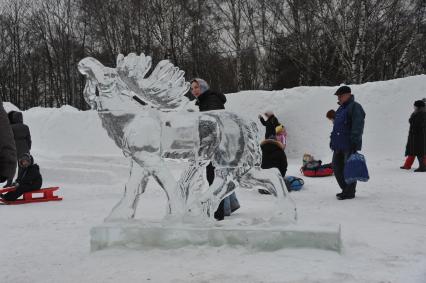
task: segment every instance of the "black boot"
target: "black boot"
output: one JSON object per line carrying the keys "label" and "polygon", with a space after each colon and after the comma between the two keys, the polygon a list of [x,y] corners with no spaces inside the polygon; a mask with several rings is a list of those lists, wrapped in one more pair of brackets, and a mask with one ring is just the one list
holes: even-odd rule
{"label": "black boot", "polygon": [[351,199],[355,198],[355,195],[353,194],[344,194],[342,193],[341,195],[337,196],[337,199],[340,200]]}
{"label": "black boot", "polygon": [[224,200],[222,200],[215,213],[214,214],[214,218],[219,221],[223,220],[224,218]]}

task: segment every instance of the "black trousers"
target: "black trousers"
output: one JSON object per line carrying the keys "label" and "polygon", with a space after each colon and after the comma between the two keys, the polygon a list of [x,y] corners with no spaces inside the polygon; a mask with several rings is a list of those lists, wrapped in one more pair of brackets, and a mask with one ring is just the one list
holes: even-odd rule
{"label": "black trousers", "polygon": [[7,193],[3,195],[3,199],[7,201],[14,201],[24,194],[26,192],[35,191],[33,190],[38,190],[41,188],[41,184],[39,187],[38,185],[34,186],[20,185],[15,189],[17,190],[13,191]]}
{"label": "black trousers", "polygon": [[345,164],[351,153],[350,151],[335,151],[333,155],[333,159],[332,162],[334,174],[339,186],[342,190],[342,194],[349,196],[354,196],[356,191],[356,186],[357,182],[356,182],[349,184],[346,183],[344,177],[344,172]]}
{"label": "black trousers", "polygon": [[426,169],[426,155],[424,156],[418,155],[417,157],[419,164],[419,168],[422,169]]}
{"label": "black trousers", "polygon": [[[208,166],[206,168],[206,175],[209,186],[213,183],[215,176],[215,168],[212,164],[211,161]],[[219,220],[223,220],[224,218],[224,200],[222,200],[219,205],[215,213],[214,214],[215,219]]]}

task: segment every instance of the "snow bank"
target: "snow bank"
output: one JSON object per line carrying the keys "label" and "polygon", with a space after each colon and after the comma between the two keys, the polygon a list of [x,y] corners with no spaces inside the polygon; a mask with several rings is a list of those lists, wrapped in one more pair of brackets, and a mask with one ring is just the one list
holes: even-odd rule
{"label": "snow bank", "polygon": [[[257,121],[261,138],[264,134],[264,128],[257,119],[258,114],[270,109],[274,112],[280,121],[287,127],[288,135],[288,146],[286,151],[289,158],[301,158],[304,152],[308,152],[321,159],[328,160],[331,154],[329,147],[329,136],[332,127],[325,115],[329,109],[337,109],[337,98],[333,95],[337,87],[299,87],[280,91],[245,91],[228,95],[227,109],[238,113],[247,118]],[[369,157],[377,156],[402,159],[409,127],[408,119],[413,110],[413,102],[426,96],[426,74],[402,79],[351,86],[353,92],[357,101],[363,105],[366,115],[363,151]],[[52,156],[75,155],[121,155],[120,151],[106,134],[95,111],[80,111],[68,105],[58,109],[36,107],[24,112],[24,119],[30,128],[33,140],[33,153]],[[4,103],[7,110],[18,109],[10,103]]]}

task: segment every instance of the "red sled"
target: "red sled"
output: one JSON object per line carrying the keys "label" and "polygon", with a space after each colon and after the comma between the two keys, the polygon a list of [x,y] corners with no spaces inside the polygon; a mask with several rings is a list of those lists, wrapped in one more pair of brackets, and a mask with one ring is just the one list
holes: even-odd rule
{"label": "red sled", "polygon": [[321,166],[315,169],[304,169],[303,166],[300,170],[303,175],[309,177],[324,177],[333,175],[333,173],[334,173],[332,168],[327,166],[328,167],[323,167]]}
{"label": "red sled", "polygon": [[[53,193],[59,189],[59,187],[50,187],[48,188],[43,188],[39,190],[32,191],[24,193],[22,197],[23,198],[18,199],[14,201],[7,201],[1,198],[0,197],[0,202],[2,202],[5,204],[12,205],[30,203],[38,202],[59,201],[63,198],[55,195]],[[2,189],[1,188],[0,193],[5,193],[10,191],[14,191],[15,189],[14,187],[10,187],[8,188]],[[42,194],[41,196],[39,195]]]}

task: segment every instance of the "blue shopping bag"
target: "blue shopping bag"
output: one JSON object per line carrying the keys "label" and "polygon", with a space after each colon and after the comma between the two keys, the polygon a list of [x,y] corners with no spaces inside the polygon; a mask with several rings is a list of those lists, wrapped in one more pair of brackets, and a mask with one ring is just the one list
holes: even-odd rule
{"label": "blue shopping bag", "polygon": [[358,181],[367,182],[369,179],[369,175],[364,155],[361,154],[357,152],[355,152],[348,158],[345,164],[344,173],[344,178],[346,183],[349,184]]}

